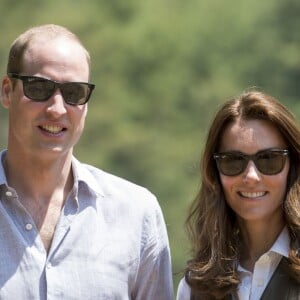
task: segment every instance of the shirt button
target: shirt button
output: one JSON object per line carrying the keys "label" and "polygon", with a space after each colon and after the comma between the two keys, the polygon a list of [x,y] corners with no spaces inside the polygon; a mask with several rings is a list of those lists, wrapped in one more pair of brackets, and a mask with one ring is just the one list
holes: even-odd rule
{"label": "shirt button", "polygon": [[28,223],[25,225],[26,230],[28,231],[32,230],[33,227],[32,224]]}
{"label": "shirt button", "polygon": [[262,286],[264,285],[264,279],[260,278],[262,279],[258,279],[257,282],[257,286],[261,287]]}
{"label": "shirt button", "polygon": [[47,263],[46,268],[49,269],[52,267],[51,263]]}
{"label": "shirt button", "polygon": [[6,193],[5,193],[7,197],[11,197],[12,196],[12,192],[10,191],[6,191]]}

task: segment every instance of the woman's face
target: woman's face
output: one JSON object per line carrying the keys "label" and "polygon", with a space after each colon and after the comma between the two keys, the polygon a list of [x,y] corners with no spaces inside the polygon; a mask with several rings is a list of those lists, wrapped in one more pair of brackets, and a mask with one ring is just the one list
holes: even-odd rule
{"label": "woman's face", "polygon": [[[241,174],[234,176],[227,176],[220,173],[221,182],[227,203],[236,214],[240,222],[245,222],[260,221],[267,222],[274,219],[282,220],[283,213],[282,206],[286,193],[287,180],[289,169],[289,159],[286,159],[285,165],[280,173],[273,175],[265,175],[258,170],[252,160],[249,161],[247,167]],[[259,151],[272,148],[281,149],[287,149],[287,145],[280,133],[270,122],[263,120],[237,120],[227,126],[222,136],[219,152],[237,151],[248,155],[255,154]]]}

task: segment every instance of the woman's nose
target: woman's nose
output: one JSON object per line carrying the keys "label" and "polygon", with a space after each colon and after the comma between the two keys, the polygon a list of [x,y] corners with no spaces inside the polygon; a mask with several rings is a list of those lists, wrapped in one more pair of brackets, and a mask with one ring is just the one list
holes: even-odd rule
{"label": "woman's nose", "polygon": [[255,163],[251,160],[250,160],[244,172],[243,171],[243,176],[244,180],[259,181],[261,179],[261,175],[259,171],[255,165]]}

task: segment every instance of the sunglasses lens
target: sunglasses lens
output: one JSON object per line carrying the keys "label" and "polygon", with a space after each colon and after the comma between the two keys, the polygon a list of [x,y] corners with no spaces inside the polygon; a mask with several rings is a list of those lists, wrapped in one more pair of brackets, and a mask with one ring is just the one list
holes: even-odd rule
{"label": "sunglasses lens", "polygon": [[285,157],[282,153],[273,151],[265,151],[265,152],[258,154],[255,163],[259,171],[264,174],[268,175],[272,175],[280,173],[284,167]]}
{"label": "sunglasses lens", "polygon": [[229,176],[234,176],[239,174],[243,172],[247,163],[247,162],[243,156],[236,154],[226,154],[222,155],[222,154],[216,158],[218,168],[222,174]]}
{"label": "sunglasses lens", "polygon": [[25,81],[23,81],[23,85],[24,93],[27,97],[34,101],[46,101],[53,93],[55,89],[55,84],[52,82],[47,80],[34,78],[29,78]]}
{"label": "sunglasses lens", "polygon": [[223,174],[227,176],[235,176],[240,174],[245,171],[248,164],[249,160],[253,160],[258,171],[266,175],[274,175],[280,173],[283,169],[288,151],[286,150],[265,150],[258,153],[254,155],[250,155],[235,153],[220,153],[214,155],[219,171]]}
{"label": "sunglasses lens", "polygon": [[80,105],[84,104],[87,100],[90,93],[90,89],[88,85],[83,83],[79,83],[71,82],[69,83],[65,83],[61,85],[61,89],[63,96],[63,97],[66,102],[67,103],[71,105]]}
{"label": "sunglasses lens", "polygon": [[24,95],[31,100],[40,102],[48,100],[54,93],[58,89],[60,90],[65,102],[70,105],[82,105],[86,103],[89,99],[95,86],[94,84],[83,82],[58,82],[47,79],[41,77],[20,75],[16,73],[8,73],[9,77],[21,80],[23,83],[23,87]]}

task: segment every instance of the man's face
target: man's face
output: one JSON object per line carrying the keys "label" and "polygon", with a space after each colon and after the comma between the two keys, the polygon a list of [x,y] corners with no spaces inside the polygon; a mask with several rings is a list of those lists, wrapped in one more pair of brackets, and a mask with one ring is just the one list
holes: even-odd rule
{"label": "man's face", "polygon": [[[35,102],[26,97],[23,92],[23,86],[22,81],[17,79],[15,85],[14,89],[10,88],[11,83],[8,79],[3,81],[4,90],[6,94],[3,104],[9,111],[9,126],[8,149],[13,149],[23,155],[38,155],[37,158],[46,155],[55,155],[68,154],[72,153],[73,146],[77,143],[83,131],[87,109],[87,105],[71,106],[73,105],[66,104],[58,88],[46,102]],[[21,74],[43,77],[49,79],[64,82],[74,81],[81,82],[87,82],[89,78],[89,66],[83,48],[77,43],[66,38],[58,38],[44,43],[35,43],[25,52]]]}

